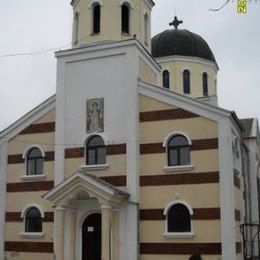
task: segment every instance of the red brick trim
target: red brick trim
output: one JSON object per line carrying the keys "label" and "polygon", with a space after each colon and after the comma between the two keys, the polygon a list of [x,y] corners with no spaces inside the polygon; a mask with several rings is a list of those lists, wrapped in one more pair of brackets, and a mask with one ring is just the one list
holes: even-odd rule
{"label": "red brick trim", "polygon": [[40,181],[38,182],[27,182],[11,183],[7,183],[7,192],[26,192],[43,191],[47,191],[54,187],[54,182],[52,181]]}
{"label": "red brick trim", "polygon": [[235,219],[238,223],[239,222],[241,221],[241,214],[240,210],[235,209]]}
{"label": "red brick trim", "polygon": [[237,242],[236,245],[236,254],[238,254],[242,253],[242,243],[241,242]]}
{"label": "red brick trim", "polygon": [[[193,208],[194,214],[193,219],[196,220],[216,220],[220,219],[220,208],[195,208],[194,210]],[[164,209],[143,209],[139,211],[140,216],[140,220],[165,220],[165,216],[163,215]]]}
{"label": "red brick trim", "polygon": [[[24,156],[21,154],[16,154],[14,155],[8,155],[8,164],[15,164],[24,163],[25,160],[22,157]],[[54,161],[54,151],[49,151],[45,152],[44,162],[45,161]]]}
{"label": "red brick trim", "polygon": [[53,253],[53,243],[49,242],[26,242],[6,241],[5,244],[5,251],[25,252],[49,253]]}
{"label": "red brick trim", "polygon": [[[194,151],[197,150],[201,150],[218,149],[218,139],[216,138],[212,138],[214,139],[208,139],[192,140],[192,144],[190,148],[190,150]],[[163,143],[150,143],[148,144],[141,144],[140,147],[140,153],[142,154],[161,153],[165,153],[166,150],[164,146],[163,148]]]}
{"label": "red brick trim", "polygon": [[[71,158],[83,158],[84,156],[85,151],[84,147],[77,147],[75,148],[71,148],[65,149],[65,157],[66,159]],[[107,148],[107,155],[111,155],[126,154],[126,144],[117,144],[115,145],[108,145]]]}
{"label": "red brick trim", "polygon": [[126,177],[125,175],[123,176],[115,176],[101,177],[99,178],[105,181],[114,186],[121,187],[126,186]]}
{"label": "red brick trim", "polygon": [[201,254],[208,255],[220,255],[222,251],[221,247],[221,243],[140,243],[140,253],[143,254],[148,254],[169,255],[190,255],[196,252],[200,252]]}
{"label": "red brick trim", "polygon": [[160,121],[165,120],[182,119],[198,117],[200,116],[182,109],[177,108],[179,109],[160,110],[156,111],[142,112],[141,111],[139,121],[142,122]]}
{"label": "red brick trim", "polygon": [[241,185],[240,183],[240,179],[234,172],[234,186],[239,189],[240,189]]}
{"label": "red brick trim", "polygon": [[154,186],[169,185],[173,185],[194,184],[198,184],[215,183],[219,183],[219,173],[217,172],[210,172],[206,173],[185,173],[181,174],[165,175],[158,175],[140,176],[140,186]]}
{"label": "red brick trim", "polygon": [[50,122],[46,123],[32,124],[26,128],[21,132],[19,133],[22,135],[31,134],[42,133],[55,132],[55,122]]}
{"label": "red brick trim", "polygon": [[[8,222],[23,222],[23,218],[21,218],[21,212],[6,212],[5,221]],[[52,212],[45,212],[44,215],[43,222],[53,222],[54,220],[54,213]]]}

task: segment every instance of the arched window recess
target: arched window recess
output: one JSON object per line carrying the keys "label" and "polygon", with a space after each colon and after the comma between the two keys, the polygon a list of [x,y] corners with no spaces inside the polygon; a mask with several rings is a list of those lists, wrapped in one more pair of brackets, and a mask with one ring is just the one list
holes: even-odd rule
{"label": "arched window recess", "polygon": [[130,17],[131,11],[130,11],[131,9],[130,4],[126,2],[124,2],[121,6],[121,30],[122,34],[124,34],[129,35],[130,33]]}
{"label": "arched window recess", "polygon": [[194,235],[193,226],[193,221],[192,223],[193,215],[194,213],[192,208],[189,204],[184,201],[180,200],[176,200],[167,205],[167,206],[164,211],[164,214],[166,218],[165,228],[165,232],[164,235],[169,238],[173,237],[176,238],[188,238],[193,236]]}
{"label": "arched window recess", "polygon": [[92,5],[92,34],[99,34],[101,29],[100,30],[101,26],[101,6],[99,2],[93,2]]}
{"label": "arched window recess", "polygon": [[167,160],[167,166],[163,168],[165,169],[163,170],[170,171],[192,170],[193,166],[190,161],[190,151],[191,141],[189,137],[184,133],[180,132],[176,132],[169,134],[165,139],[162,145],[166,148]]}
{"label": "arched window recess", "polygon": [[23,159],[25,160],[25,165],[26,171],[25,176],[21,176],[23,177],[28,176],[26,177],[36,178],[41,177],[43,176],[43,172],[44,160],[45,154],[41,147],[37,146],[38,145],[34,145],[27,148],[23,155]]}
{"label": "arched window recess", "polygon": [[35,237],[39,237],[43,236],[42,229],[42,224],[44,216],[44,213],[40,206],[37,205],[37,204],[33,204],[28,206],[22,211],[21,218],[23,218],[24,229],[22,233],[20,234],[23,236]]}
{"label": "arched window recess", "polygon": [[104,138],[100,135],[95,134],[90,136],[86,139],[85,146],[85,156],[86,164],[81,167],[84,169],[94,169],[92,170],[99,169],[105,169],[108,167],[106,163],[107,163],[107,157],[106,159],[107,153],[107,148],[106,143]]}
{"label": "arched window recess", "polygon": [[190,94],[190,71],[186,69],[186,70],[183,71],[183,93],[186,94]]}
{"label": "arched window recess", "polygon": [[203,86],[203,94],[204,96],[208,96],[208,75],[205,71],[202,76]]}
{"label": "arched window recess", "polygon": [[163,80],[163,87],[167,89],[171,88],[170,87],[170,74],[168,70],[164,70],[162,74]]}

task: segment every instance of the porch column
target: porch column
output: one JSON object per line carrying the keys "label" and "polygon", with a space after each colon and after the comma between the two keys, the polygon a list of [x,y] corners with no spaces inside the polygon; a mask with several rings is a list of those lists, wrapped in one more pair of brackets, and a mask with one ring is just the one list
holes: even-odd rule
{"label": "porch column", "polygon": [[55,208],[55,216],[54,235],[54,244],[55,260],[64,260],[64,224],[65,212],[65,208],[59,206]]}
{"label": "porch column", "polygon": [[70,258],[68,259],[76,259],[76,243],[77,237],[76,239],[77,227],[77,210],[73,209],[71,212],[70,221],[70,253]]}
{"label": "porch column", "polygon": [[102,260],[110,260],[110,250],[111,252],[110,245],[110,229],[111,215],[111,211],[112,207],[108,205],[101,205],[102,215]]}

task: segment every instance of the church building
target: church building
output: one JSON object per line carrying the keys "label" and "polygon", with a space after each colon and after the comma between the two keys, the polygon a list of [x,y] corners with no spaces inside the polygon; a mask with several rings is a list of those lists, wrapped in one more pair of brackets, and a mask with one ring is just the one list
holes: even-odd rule
{"label": "church building", "polygon": [[56,94],[25,115],[0,133],[0,259],[13,260],[186,260],[195,255],[205,260],[243,260],[248,256],[259,257],[260,237],[259,221],[260,193],[260,138],[257,118],[239,120],[234,112],[218,107],[217,76],[219,68],[213,53],[206,41],[199,35],[183,28],[182,22],[175,17],[170,28],[151,38],[151,12],[155,2],[151,0],[72,0],[73,16],[72,48],[55,53],[57,60],[57,79]]}

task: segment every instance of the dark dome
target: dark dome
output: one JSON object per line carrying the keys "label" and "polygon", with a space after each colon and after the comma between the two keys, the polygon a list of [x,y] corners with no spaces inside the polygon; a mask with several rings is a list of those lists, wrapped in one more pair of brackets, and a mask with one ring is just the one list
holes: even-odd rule
{"label": "dark dome", "polygon": [[214,55],[211,50],[206,41],[202,37],[195,33],[191,32],[187,30],[175,29],[167,30],[154,36],[152,40],[152,56],[155,58],[174,55],[187,56],[197,57],[205,59],[214,62],[216,62]]}

